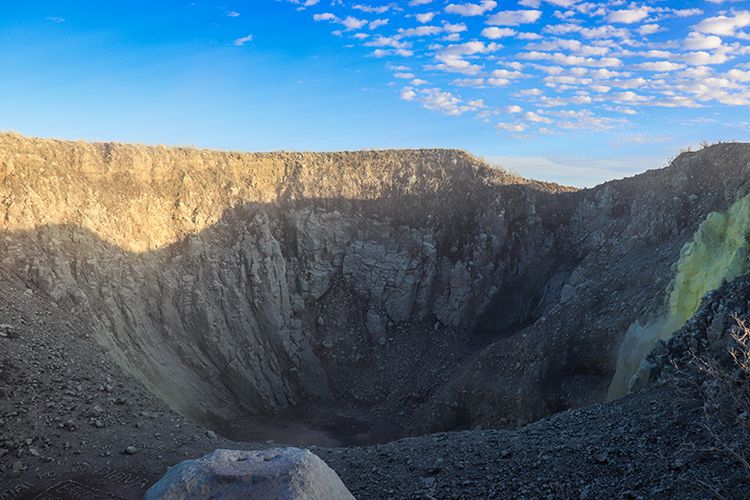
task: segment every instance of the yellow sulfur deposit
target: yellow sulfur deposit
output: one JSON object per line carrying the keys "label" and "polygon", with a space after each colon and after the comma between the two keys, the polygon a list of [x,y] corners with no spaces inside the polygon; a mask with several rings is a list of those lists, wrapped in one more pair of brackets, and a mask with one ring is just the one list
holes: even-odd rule
{"label": "yellow sulfur deposit", "polygon": [[676,275],[670,287],[668,304],[669,308],[666,313],[644,325],[633,323],[624,337],[618,356],[616,372],[609,388],[608,398],[613,399],[625,395],[643,359],[659,339],[667,339],[696,312],[704,295],[708,292],[721,286],[724,281],[729,281],[748,272],[750,249],[750,194],[735,202],[725,213],[711,213],[699,227],[692,240],[683,247],[676,269]]}

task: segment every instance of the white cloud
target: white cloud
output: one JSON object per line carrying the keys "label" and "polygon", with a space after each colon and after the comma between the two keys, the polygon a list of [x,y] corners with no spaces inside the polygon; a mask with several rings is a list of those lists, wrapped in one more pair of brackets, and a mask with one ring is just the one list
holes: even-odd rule
{"label": "white cloud", "polygon": [[407,87],[401,91],[400,97],[402,100],[409,101],[413,101],[415,100],[417,95],[413,88]]}
{"label": "white cloud", "polygon": [[383,14],[387,12],[393,8],[394,4],[383,5],[379,6],[373,6],[361,4],[354,4],[352,8],[366,13],[377,14]]}
{"label": "white cloud", "polygon": [[511,10],[507,11],[502,11],[490,16],[485,23],[492,25],[511,26],[517,26],[523,24],[529,24],[534,23],[541,18],[542,12],[538,10]]}
{"label": "white cloud", "polygon": [[251,34],[248,35],[240,38],[238,38],[233,41],[233,45],[240,47],[254,40],[254,36]]}
{"label": "white cloud", "polygon": [[613,57],[597,58],[586,57],[577,55],[567,54],[560,52],[551,53],[549,52],[532,51],[519,54],[519,58],[536,61],[549,61],[555,64],[567,66],[610,67],[618,67],[623,65],[621,60]]}
{"label": "white cloud", "polygon": [[450,4],[445,7],[445,13],[452,14],[463,16],[480,16],[487,12],[492,10],[497,6],[497,2],[490,0],[484,0],[479,3],[472,3]]}
{"label": "white cloud", "polygon": [[642,21],[649,16],[649,9],[645,7],[639,7],[641,8],[617,10],[610,12],[607,17],[608,22],[619,23],[630,24]]}
{"label": "white cloud", "polygon": [[560,35],[564,35],[572,33],[577,33],[588,39],[609,39],[613,38],[628,39],[632,36],[628,29],[614,27],[610,25],[605,25],[594,27],[586,27],[575,24],[564,24],[562,25],[549,25],[545,27],[543,31],[550,34]]}
{"label": "white cloud", "polygon": [[[708,0],[698,7],[674,8],[661,1],[615,0],[596,2],[584,0],[522,0],[507,3],[485,0],[413,0],[406,2],[351,3],[331,0],[327,11],[319,6],[311,15],[315,21],[337,24],[334,34],[341,37],[347,47],[369,49],[363,55],[386,59],[392,86],[399,80],[408,85],[400,91],[402,99],[450,116],[470,115],[501,130],[527,135],[575,130],[605,130],[623,125],[646,107],[750,106],[750,10],[726,10],[728,1]],[[303,0],[287,0],[302,9],[309,3]],[[397,57],[406,64],[393,64]]]}
{"label": "white cloud", "polygon": [[465,101],[450,92],[444,91],[438,88],[417,89],[408,88],[402,91],[401,98],[405,100],[415,100],[420,103],[426,109],[439,112],[451,116],[460,116],[468,112],[477,111],[485,107],[483,100],[473,100]]}
{"label": "white cloud", "polygon": [[722,45],[722,39],[717,36],[708,36],[695,32],[690,33],[685,42],[685,47],[691,50],[716,49]]}
{"label": "white cloud", "polygon": [[456,24],[446,22],[445,24],[444,22],[443,28],[447,31],[453,33],[459,33],[467,31],[467,26],[463,23],[454,23]]}
{"label": "white cloud", "polygon": [[401,48],[385,49],[379,48],[374,50],[371,54],[373,57],[380,58],[392,56],[409,57],[413,56],[413,51],[405,48]]}
{"label": "white cloud", "polygon": [[694,27],[695,31],[702,33],[724,36],[736,36],[740,29],[750,26],[750,11],[736,12],[729,16],[724,15],[708,18],[703,20]]}
{"label": "white cloud", "polygon": [[349,15],[342,19],[330,12],[323,13],[318,13],[313,15],[313,20],[317,22],[326,21],[342,25],[348,31],[360,29],[368,25],[370,21]]}
{"label": "white cloud", "polygon": [[311,7],[319,4],[319,0],[287,0],[288,2],[299,6],[297,10],[304,10],[308,7]]}
{"label": "white cloud", "polygon": [[648,62],[642,63],[635,65],[636,68],[643,69],[648,71],[661,72],[668,72],[683,68],[685,66],[680,64],[669,61],[656,61],[654,62]]}
{"label": "white cloud", "polygon": [[488,27],[481,32],[482,36],[489,39],[493,39],[493,40],[505,37],[510,37],[516,35],[518,32],[510,28]]}
{"label": "white cloud", "polygon": [[407,49],[411,46],[407,42],[403,42],[393,37],[377,36],[377,37],[364,43],[364,46],[371,47],[389,47],[397,49]]}
{"label": "white cloud", "polygon": [[354,30],[359,29],[368,24],[368,21],[351,16],[348,16],[342,20],[341,23],[343,25],[349,30]]}
{"label": "white cloud", "polygon": [[529,111],[524,113],[523,117],[528,121],[538,123],[548,123],[546,124],[552,123],[552,119],[541,115],[535,112]]}
{"label": "white cloud", "polygon": [[731,79],[738,82],[745,82],[750,83],[750,71],[745,71],[736,69],[732,69],[726,74]]}
{"label": "white cloud", "polygon": [[438,51],[435,57],[438,64],[429,67],[432,69],[453,73],[460,73],[468,75],[474,75],[482,70],[482,66],[469,61],[465,57],[477,54],[487,54],[497,50],[501,47],[494,43],[486,44],[479,41],[474,41],[461,44],[455,44],[444,47]]}
{"label": "white cloud", "polygon": [[655,23],[645,24],[641,26],[637,30],[639,34],[644,35],[650,35],[664,30],[660,25]]}
{"label": "white cloud", "polygon": [[604,56],[610,52],[610,47],[593,45],[588,43],[585,44],[577,40],[571,39],[556,39],[548,41],[528,44],[526,49],[536,51],[566,51],[577,55],[586,56]]}
{"label": "white cloud", "polygon": [[370,30],[374,30],[378,28],[386,25],[389,23],[389,19],[377,19],[373,21],[369,21],[368,26]]}
{"label": "white cloud", "polygon": [[400,38],[409,37],[414,37],[431,36],[439,34],[443,32],[443,28],[438,26],[425,25],[413,28],[405,29],[400,29],[398,34]]}
{"label": "white cloud", "polygon": [[516,132],[516,133],[525,131],[526,129],[524,125],[517,123],[501,123],[496,123],[496,127],[499,129],[511,132]]}

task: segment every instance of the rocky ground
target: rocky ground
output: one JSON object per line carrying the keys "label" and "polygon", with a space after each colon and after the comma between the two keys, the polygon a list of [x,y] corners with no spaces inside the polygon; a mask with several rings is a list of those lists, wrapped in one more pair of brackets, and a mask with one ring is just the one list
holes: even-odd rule
{"label": "rocky ground", "polygon": [[[176,414],[131,377],[124,374],[92,340],[86,323],[76,316],[52,306],[49,301],[38,297],[6,272],[2,271],[3,285],[0,289],[0,444],[0,498],[29,498],[66,480],[80,481],[80,488],[96,493],[104,491],[127,498],[136,498],[171,465],[184,457],[195,455],[216,447],[227,446],[228,442]],[[73,497],[77,487],[70,486],[63,498]]]}
{"label": "rocky ground", "polygon": [[[716,440],[703,430],[701,404],[663,386],[609,404],[597,404],[582,410],[568,411],[515,430],[476,430],[403,439],[387,444],[365,447],[311,448],[334,469],[357,498],[468,498],[743,498],[750,484],[732,458],[714,450]],[[248,449],[273,446],[277,443],[242,443],[227,441],[177,415],[118,368],[87,338],[86,324],[32,294],[6,274],[7,285],[0,290],[0,470],[1,498],[33,498],[47,490],[47,498],[137,498],[174,463],[221,448]]]}
{"label": "rocky ground", "polygon": [[712,450],[717,443],[702,427],[701,405],[679,398],[672,390],[662,389],[642,393],[614,403],[598,404],[583,410],[565,412],[515,430],[478,430],[403,439],[393,443],[366,448],[318,449],[313,450],[334,469],[357,498],[397,499],[428,498],[448,499],[503,498],[567,499],[638,498],[746,498],[750,479],[731,457]]}
{"label": "rocky ground", "polygon": [[703,298],[700,308],[690,320],[668,340],[658,342],[643,364],[641,376],[648,384],[666,384],[676,378],[689,377],[697,386],[705,381],[705,374],[696,369],[696,359],[713,359],[718,361],[726,371],[731,370],[733,364],[729,353],[734,344],[731,334],[737,331],[739,323],[750,324],[750,274],[738,278],[709,293]]}

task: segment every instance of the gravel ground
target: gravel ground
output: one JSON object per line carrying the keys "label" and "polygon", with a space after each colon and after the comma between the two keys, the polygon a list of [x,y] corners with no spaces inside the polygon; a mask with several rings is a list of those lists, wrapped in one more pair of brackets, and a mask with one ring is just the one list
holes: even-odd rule
{"label": "gravel ground", "polygon": [[682,401],[672,389],[662,388],[635,395],[613,403],[595,405],[582,410],[565,412],[515,430],[479,430],[404,439],[385,445],[363,448],[314,449],[335,470],[356,497],[369,499],[434,498],[446,499],[507,498],[579,499],[627,498],[746,498],[750,483],[740,467],[728,456],[712,450],[716,442],[702,428],[702,411],[696,402]]}
{"label": "gravel ground", "polygon": [[[189,456],[197,456],[216,447],[227,447],[230,443],[189,422],[173,412],[135,380],[123,373],[89,337],[85,321],[68,311],[63,311],[36,297],[19,282],[7,275],[0,278],[4,286],[0,288],[0,487],[0,498],[31,498],[50,487],[58,487],[57,496],[65,498],[91,494],[96,498],[108,492],[123,498],[139,498],[147,485],[157,480],[170,465]],[[65,486],[66,479],[77,484]]]}

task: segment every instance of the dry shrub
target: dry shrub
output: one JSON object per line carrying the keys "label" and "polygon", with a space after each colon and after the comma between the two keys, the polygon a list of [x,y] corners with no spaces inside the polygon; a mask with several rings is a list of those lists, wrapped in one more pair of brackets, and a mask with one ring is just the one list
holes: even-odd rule
{"label": "dry shrub", "polygon": [[692,353],[693,365],[698,371],[697,378],[690,377],[698,384],[699,396],[703,404],[706,428],[715,439],[720,450],[728,453],[740,463],[749,477],[750,474],[750,330],[745,322],[734,316],[736,325],[731,328],[727,336],[727,349],[719,355],[712,355],[707,352],[700,354]]}

